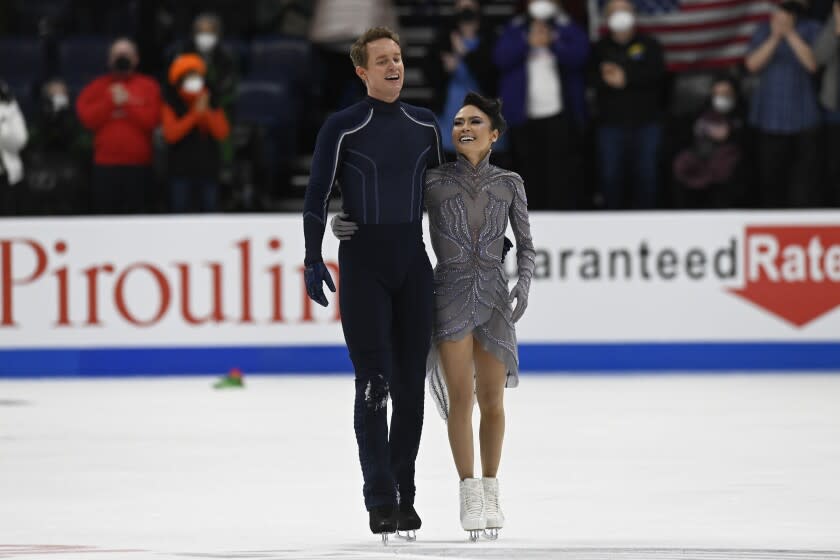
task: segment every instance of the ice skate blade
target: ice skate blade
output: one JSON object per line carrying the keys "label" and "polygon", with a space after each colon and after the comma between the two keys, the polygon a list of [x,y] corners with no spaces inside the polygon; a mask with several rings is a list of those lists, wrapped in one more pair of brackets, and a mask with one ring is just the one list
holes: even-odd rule
{"label": "ice skate blade", "polygon": [[483,530],[468,530],[469,541],[472,542],[476,542],[478,541]]}
{"label": "ice skate blade", "polygon": [[387,546],[389,542],[389,535],[392,533],[380,533],[382,541],[383,546]]}
{"label": "ice skate blade", "polygon": [[402,531],[398,530],[395,535],[399,538],[404,539],[409,542],[413,542],[416,541],[416,531],[412,530]]}
{"label": "ice skate blade", "polygon": [[499,538],[499,534],[500,528],[489,528],[485,529],[483,535],[486,539],[495,541]]}

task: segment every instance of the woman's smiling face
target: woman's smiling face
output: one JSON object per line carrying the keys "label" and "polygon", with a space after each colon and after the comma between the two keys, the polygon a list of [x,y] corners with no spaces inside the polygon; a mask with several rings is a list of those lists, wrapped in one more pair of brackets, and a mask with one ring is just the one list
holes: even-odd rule
{"label": "woman's smiling face", "polygon": [[459,110],[454,119],[452,131],[452,141],[458,152],[472,161],[482,159],[490,149],[492,145],[499,137],[499,131],[492,128],[491,120],[488,115],[475,106],[471,105],[466,105]]}

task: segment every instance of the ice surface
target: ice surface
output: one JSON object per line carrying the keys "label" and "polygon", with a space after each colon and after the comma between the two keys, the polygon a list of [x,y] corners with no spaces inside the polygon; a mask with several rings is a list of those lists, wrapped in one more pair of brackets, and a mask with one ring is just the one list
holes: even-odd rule
{"label": "ice surface", "polygon": [[500,479],[507,524],[498,542],[468,543],[458,523],[458,485],[442,421],[427,397],[426,421],[417,469],[417,508],[425,522],[416,543],[395,542],[385,549],[368,530],[352,423],[353,382],[350,376],[298,377],[246,376],[245,390],[212,390],[213,378],[60,381],[52,380],[0,381],[0,558],[61,560],[357,558],[505,558],[585,560],[608,559],[840,558],[840,375],[646,376],[563,377],[524,374],[520,387],[506,392],[508,426]]}

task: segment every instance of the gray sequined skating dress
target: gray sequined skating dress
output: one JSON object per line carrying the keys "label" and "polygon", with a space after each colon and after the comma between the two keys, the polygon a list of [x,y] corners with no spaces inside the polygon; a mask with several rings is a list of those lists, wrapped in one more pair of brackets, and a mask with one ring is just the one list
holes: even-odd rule
{"label": "gray sequined skating dress", "polygon": [[442,341],[458,340],[471,333],[485,349],[507,366],[506,387],[516,387],[518,383],[518,354],[507,280],[502,261],[504,237],[509,220],[515,237],[519,280],[528,288],[533,274],[535,253],[530,231],[524,185],[519,175],[489,164],[489,155],[475,167],[460,154],[457,161],[444,164],[426,173],[424,198],[429,220],[431,241],[437,261],[434,273],[435,305],[435,321],[432,345],[427,364],[430,391],[443,417],[448,418],[448,397],[436,345]]}

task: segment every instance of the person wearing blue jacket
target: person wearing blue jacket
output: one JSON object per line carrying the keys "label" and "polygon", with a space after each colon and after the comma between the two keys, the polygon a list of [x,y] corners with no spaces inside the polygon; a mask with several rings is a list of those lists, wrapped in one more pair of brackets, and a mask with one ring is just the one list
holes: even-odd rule
{"label": "person wearing blue jacket", "polygon": [[[581,181],[581,168],[576,139],[585,124],[585,70],[589,49],[589,41],[586,32],[563,12],[558,2],[551,0],[529,0],[527,13],[515,17],[503,31],[494,48],[494,61],[500,73],[499,95],[504,100],[504,116],[510,125],[511,143],[514,167],[522,176],[528,189],[529,207],[533,209],[573,209],[577,206]],[[558,181],[557,168],[563,169],[564,181]]]}

